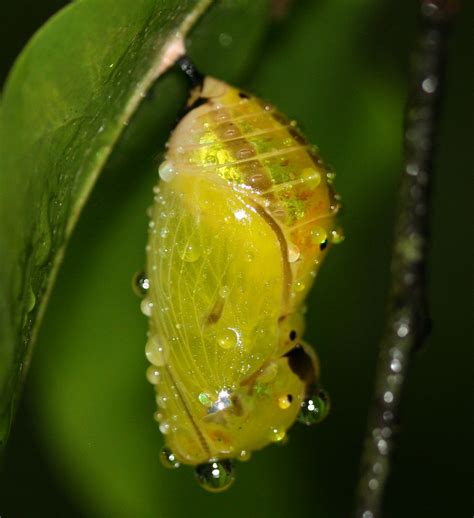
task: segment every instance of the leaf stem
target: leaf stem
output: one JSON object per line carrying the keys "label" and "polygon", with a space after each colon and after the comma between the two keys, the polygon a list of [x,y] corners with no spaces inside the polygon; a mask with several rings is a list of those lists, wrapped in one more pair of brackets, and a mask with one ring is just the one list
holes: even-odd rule
{"label": "leaf stem", "polygon": [[430,233],[429,229],[431,188],[433,177],[433,160],[446,58],[446,50],[450,23],[454,9],[454,2],[447,0],[419,0],[419,30],[412,58],[410,77],[410,88],[405,115],[404,142],[404,166],[401,176],[391,264],[391,281],[385,325],[379,351],[373,400],[369,414],[368,425],[362,459],[355,514],[356,518],[381,518],[383,499],[392,460],[400,414],[402,394],[413,352],[420,348],[427,336],[429,325],[426,288],[426,272]]}
{"label": "leaf stem", "polygon": [[181,27],[180,32],[186,34],[191,30],[198,20],[212,4],[213,4],[214,0],[201,0],[192,11],[185,20]]}

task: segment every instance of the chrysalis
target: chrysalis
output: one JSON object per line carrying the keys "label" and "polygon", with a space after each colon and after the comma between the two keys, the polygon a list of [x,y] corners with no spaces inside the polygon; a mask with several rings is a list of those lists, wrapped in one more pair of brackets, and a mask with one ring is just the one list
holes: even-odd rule
{"label": "chrysalis", "polygon": [[319,367],[315,352],[302,339],[304,328],[302,306],[321,262],[332,243],[342,240],[334,221],[339,205],[331,186],[331,175],[323,165],[315,147],[310,146],[295,126],[271,106],[214,78],[206,77],[189,102],[194,105],[177,126],[170,139],[165,161],[159,167],[160,183],[155,189],[147,251],[147,276],[137,279],[142,292],[147,292],[141,304],[142,312],[150,318],[146,355],[151,365],[146,375],[156,390],[157,411],[155,416],[167,444],[161,455],[166,466],[176,467],[180,464],[196,465],[196,476],[203,486],[212,491],[224,490],[233,482],[231,459],[246,460],[254,450],[284,439],[288,429],[298,417],[307,424],[321,420],[327,412],[328,402],[319,386]]}

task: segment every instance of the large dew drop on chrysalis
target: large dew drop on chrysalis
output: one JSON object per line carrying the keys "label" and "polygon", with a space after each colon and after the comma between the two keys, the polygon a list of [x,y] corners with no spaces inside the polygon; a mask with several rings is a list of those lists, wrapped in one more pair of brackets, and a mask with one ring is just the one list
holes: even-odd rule
{"label": "large dew drop on chrysalis", "polygon": [[196,466],[195,473],[198,482],[203,488],[211,492],[220,492],[226,490],[231,486],[235,479],[233,465],[231,461],[227,459],[218,460]]}
{"label": "large dew drop on chrysalis", "polygon": [[140,271],[135,274],[132,281],[132,288],[136,295],[143,298],[147,294],[150,287],[150,282],[144,271]]}
{"label": "large dew drop on chrysalis", "polygon": [[159,175],[162,181],[166,182],[170,182],[176,175],[177,174],[172,163],[166,160],[159,166]]}
{"label": "large dew drop on chrysalis", "polygon": [[145,349],[145,354],[149,362],[156,367],[160,367],[165,365],[165,355],[164,348],[157,336],[151,336],[148,340]]}
{"label": "large dew drop on chrysalis", "polygon": [[160,461],[163,466],[169,469],[174,469],[179,468],[180,464],[173,452],[168,448],[164,447],[161,451],[160,456]]}
{"label": "large dew drop on chrysalis", "polygon": [[327,392],[319,388],[315,393],[307,397],[301,405],[301,410],[298,419],[300,422],[308,426],[319,423],[327,417],[330,407],[330,400]]}
{"label": "large dew drop on chrysalis", "polygon": [[179,243],[177,246],[177,250],[179,255],[183,261],[189,263],[193,263],[197,261],[201,257],[202,253],[202,249],[200,244],[198,240],[190,236],[184,243]]}
{"label": "large dew drop on chrysalis", "polygon": [[226,328],[221,330],[217,333],[216,340],[218,345],[223,349],[231,349],[235,347],[239,342],[239,333],[234,329],[230,328]]}

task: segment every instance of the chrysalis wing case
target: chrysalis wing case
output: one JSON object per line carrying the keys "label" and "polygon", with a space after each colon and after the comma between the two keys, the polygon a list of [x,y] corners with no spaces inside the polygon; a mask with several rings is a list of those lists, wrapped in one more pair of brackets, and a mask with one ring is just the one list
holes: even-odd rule
{"label": "chrysalis wing case", "polygon": [[220,81],[207,77],[190,102],[195,105],[179,123],[170,139],[166,159],[159,168],[161,181],[155,192],[147,251],[147,276],[140,281],[146,292],[141,308],[149,318],[149,334],[146,355],[151,364],[147,376],[155,387],[158,410],[155,416],[165,437],[164,461],[171,467],[183,464],[197,465],[197,476],[204,486],[215,491],[226,488],[233,480],[229,459],[247,459],[252,451],[283,439],[288,429],[298,417],[308,424],[324,418],[328,403],[319,388],[319,366],[314,350],[302,341],[303,327],[302,304],[331,243],[342,240],[333,221],[339,205],[331,186],[331,175],[324,167],[315,148],[306,142],[294,125],[271,106]]}

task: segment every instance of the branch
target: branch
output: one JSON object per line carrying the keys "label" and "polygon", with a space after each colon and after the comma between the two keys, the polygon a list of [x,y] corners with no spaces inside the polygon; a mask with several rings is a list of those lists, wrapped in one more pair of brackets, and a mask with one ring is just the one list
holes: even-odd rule
{"label": "branch", "polygon": [[429,324],[426,289],[426,270],[429,240],[430,196],[433,177],[433,160],[444,72],[446,49],[450,22],[454,9],[454,3],[447,0],[421,0],[419,6],[419,33],[413,54],[410,78],[410,88],[405,115],[404,152],[404,164],[401,179],[391,264],[391,281],[385,327],[381,342],[376,374],[374,397],[369,416],[368,427],[362,458],[361,473],[357,495],[356,518],[381,518],[384,493],[395,443],[402,393],[407,377],[412,353],[421,347],[428,333]]}

